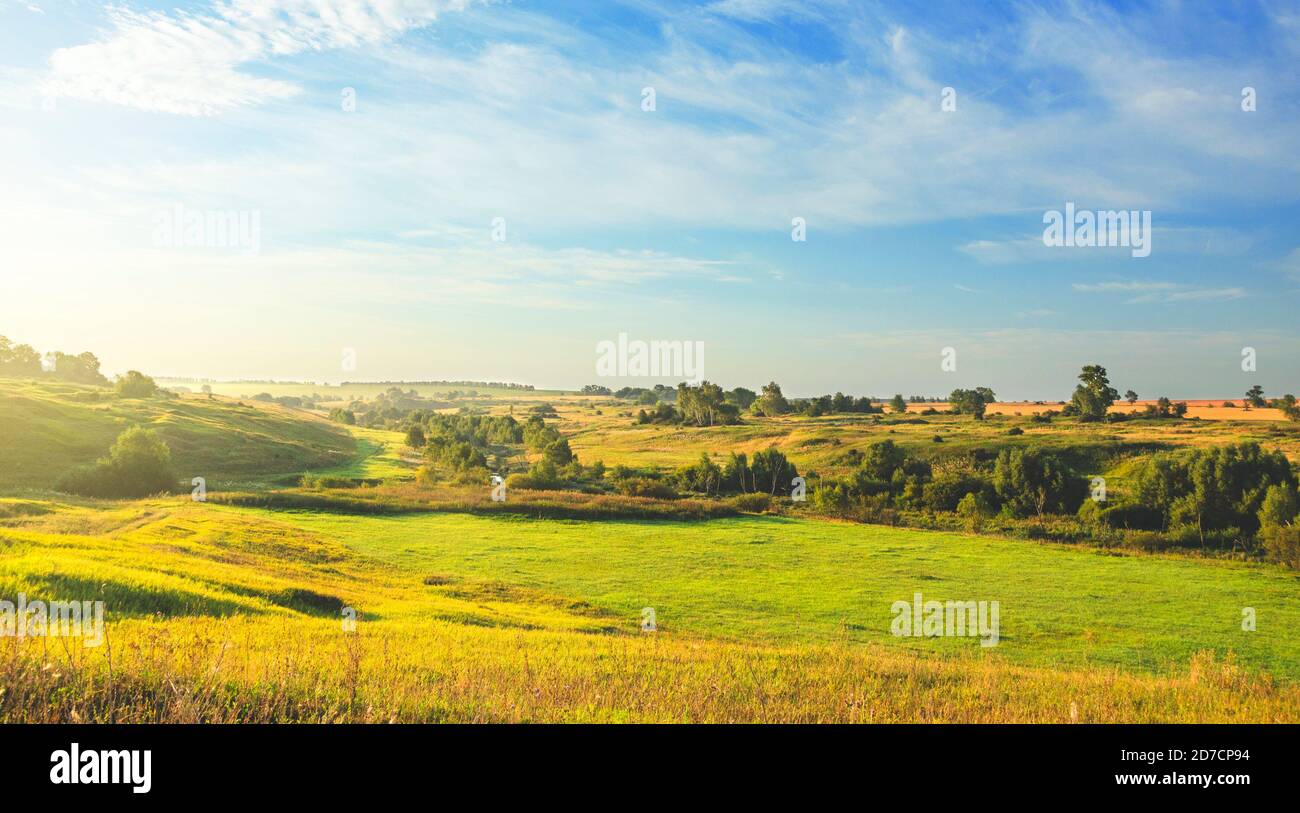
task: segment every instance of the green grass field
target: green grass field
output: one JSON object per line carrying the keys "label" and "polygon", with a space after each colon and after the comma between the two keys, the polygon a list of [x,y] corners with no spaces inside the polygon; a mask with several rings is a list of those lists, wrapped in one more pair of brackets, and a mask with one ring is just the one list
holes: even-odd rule
{"label": "green grass field", "polygon": [[355,439],[355,448],[353,457],[343,464],[312,471],[312,474],[370,480],[397,480],[410,478],[418,464],[418,456],[405,447],[404,436],[398,432],[352,426],[344,427]]}
{"label": "green grass field", "polygon": [[[976,639],[894,637],[889,633],[891,603],[921,592],[927,599],[1000,601],[1002,631],[996,655],[1018,663],[1078,667],[1102,665],[1157,673],[1187,662],[1196,651],[1234,652],[1243,664],[1290,680],[1300,679],[1300,579],[1273,566],[1146,556],[1128,556],[981,537],[754,515],[699,523],[606,521],[594,535],[589,522],[434,514],[370,517],[288,513],[277,517],[415,576],[434,574],[507,579],[513,583],[590,602],[634,624],[643,607],[654,607],[662,629],[741,641],[868,641],[936,654],[980,650]],[[1259,621],[1255,633],[1241,630],[1242,607],[1255,607]]]}
{"label": "green grass field", "polygon": [[[175,499],[103,504],[0,500],[0,594],[105,600],[111,611],[106,645],[88,650],[67,639],[0,640],[0,721],[254,721],[963,721],[968,722],[1297,721],[1300,693],[1291,677],[1260,674],[1293,670],[1295,604],[1278,574],[1238,566],[1196,573],[1190,597],[1179,572],[1205,563],[1149,558],[1122,559],[1007,542],[994,554],[985,540],[939,539],[934,534],[841,526],[812,527],[801,543],[755,542],[777,529],[764,518],[716,521],[703,526],[615,524],[626,544],[578,523],[432,517],[369,526],[359,520],[223,508]],[[1003,592],[1005,641],[992,652],[968,646],[910,647],[881,633],[880,603],[916,583],[931,597],[957,590]],[[1255,645],[1241,645],[1219,620],[1242,596],[1263,597]],[[810,550],[827,544],[855,557],[874,548],[889,564],[836,568],[837,555]],[[1101,597],[1082,619],[1062,607],[1075,594]],[[640,605],[658,609],[660,630],[639,633]],[[340,628],[342,607],[360,612],[355,632]],[[991,578],[964,572],[971,559],[983,560]],[[1064,568],[1079,576],[1045,596]],[[1092,586],[1093,578],[1113,578],[1111,590]],[[842,616],[866,620],[854,628]]]}

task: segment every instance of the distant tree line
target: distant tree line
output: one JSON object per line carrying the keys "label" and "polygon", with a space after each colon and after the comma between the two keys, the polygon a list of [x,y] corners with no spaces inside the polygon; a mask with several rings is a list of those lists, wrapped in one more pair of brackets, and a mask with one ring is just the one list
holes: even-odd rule
{"label": "distant tree line", "polygon": [[366,382],[362,381],[354,382],[345,381],[340,383],[340,387],[373,385],[390,385],[394,387],[398,385],[429,387],[440,386],[481,387],[486,388],[525,391],[534,391],[536,386],[507,382],[461,381],[452,381],[443,380],[439,381],[376,381]]}
{"label": "distant tree line", "polygon": [[103,386],[107,386],[110,382],[100,371],[100,362],[94,354],[87,351],[74,355],[58,351],[47,352],[43,357],[28,344],[14,344],[6,337],[0,335],[0,377],[29,378],[41,378]]}

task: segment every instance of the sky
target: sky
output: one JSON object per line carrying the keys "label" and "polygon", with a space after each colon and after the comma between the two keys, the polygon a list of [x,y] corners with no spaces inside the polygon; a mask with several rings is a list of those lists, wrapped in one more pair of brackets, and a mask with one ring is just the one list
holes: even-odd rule
{"label": "sky", "polygon": [[[703,377],[728,387],[780,382],[787,394],[945,395],[956,387],[990,386],[1003,399],[1066,399],[1082,364],[1104,364],[1118,389],[1181,398],[1238,397],[1256,383],[1270,395],[1300,390],[1300,2],[924,3],[765,0],[558,2],[446,0],[236,0],[172,3],[0,0],[0,334],[43,350],[94,351],[108,373],[292,380],[505,380],[550,387],[647,384],[649,380],[596,376],[597,344],[614,339],[703,342]],[[1125,247],[1044,245],[1044,216],[1074,210],[1150,212],[1150,256]],[[246,227],[231,240],[173,225],[227,213]],[[1242,348],[1254,348],[1255,370],[1242,370]]]}

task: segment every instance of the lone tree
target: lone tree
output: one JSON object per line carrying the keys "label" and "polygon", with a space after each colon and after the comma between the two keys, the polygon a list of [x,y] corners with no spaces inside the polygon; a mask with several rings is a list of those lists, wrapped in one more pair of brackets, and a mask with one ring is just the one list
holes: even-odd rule
{"label": "lone tree", "polygon": [[907,404],[902,395],[897,393],[892,399],[890,403],[891,409],[896,413],[903,413],[907,411]]}
{"label": "lone tree", "polygon": [[1291,394],[1287,394],[1282,399],[1278,399],[1274,406],[1281,409],[1288,419],[1295,421],[1300,421],[1300,405],[1295,396]]}
{"label": "lone tree", "polygon": [[1124,393],[1124,398],[1129,404],[1131,406],[1135,404],[1139,397],[1137,393],[1130,389]]}
{"label": "lone tree", "polygon": [[1245,393],[1245,399],[1252,408],[1264,408],[1267,404],[1262,386],[1258,385],[1254,385]]}
{"label": "lone tree", "polygon": [[118,498],[146,496],[170,491],[176,485],[177,477],[172,465],[169,447],[153,432],[137,426],[126,430],[116,439],[107,456],[92,466],[79,468],[65,476],[60,483],[59,490],[88,496]]}
{"label": "lone tree", "polygon": [[784,396],[779,385],[775,382],[771,382],[762,388],[762,395],[751,405],[751,410],[757,414],[770,417],[788,413],[791,409],[789,402]]}
{"label": "lone tree", "polygon": [[995,393],[988,387],[979,387],[971,390],[957,389],[949,395],[949,402],[952,410],[959,414],[971,414],[975,420],[983,420],[987,405],[995,402]]}
{"label": "lone tree", "polygon": [[154,397],[158,392],[158,388],[154,379],[135,370],[131,370],[116,380],[115,389],[118,396],[123,398],[138,399]]}
{"label": "lone tree", "polygon": [[1081,382],[1074,391],[1071,402],[1073,409],[1083,420],[1092,421],[1104,419],[1109,408],[1119,397],[1118,391],[1111,386],[1105,368],[1099,365],[1086,365],[1078,377]]}

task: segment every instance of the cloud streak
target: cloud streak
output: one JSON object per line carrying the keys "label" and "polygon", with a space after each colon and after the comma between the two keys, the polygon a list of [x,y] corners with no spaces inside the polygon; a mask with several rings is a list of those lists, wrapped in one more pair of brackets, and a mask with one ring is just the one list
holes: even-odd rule
{"label": "cloud streak", "polygon": [[300,94],[301,88],[291,82],[259,76],[246,69],[257,63],[302,53],[373,45],[434,20],[442,11],[463,8],[467,0],[231,0],[214,4],[210,12],[139,12],[111,6],[107,12],[110,28],[93,43],[55,50],[50,59],[50,74],[43,86],[48,95],[107,102],[148,111],[197,116],[213,115],[237,107],[288,99]]}

